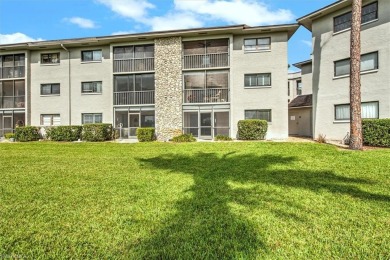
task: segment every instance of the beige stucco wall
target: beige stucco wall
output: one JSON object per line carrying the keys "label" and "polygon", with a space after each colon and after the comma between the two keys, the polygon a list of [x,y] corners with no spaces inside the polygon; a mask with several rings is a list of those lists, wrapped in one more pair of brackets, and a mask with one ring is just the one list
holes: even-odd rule
{"label": "beige stucco wall", "polygon": [[[67,48],[70,52],[71,64],[70,68],[71,78],[70,84],[71,88],[69,90],[69,66],[68,53],[63,49],[35,51],[31,51],[31,125],[40,125],[40,114],[61,114],[61,125],[78,125],[82,124],[81,113],[103,113],[103,122],[108,123],[112,123],[112,97],[113,93],[112,70],[112,63],[110,57],[110,50],[109,46],[96,46],[84,48]],[[102,94],[81,94],[81,82],[86,82],[89,81],[102,81]],[[97,50],[102,49],[103,61],[95,62],[81,62],[81,50]],[[40,85],[45,83],[60,83],[60,95],[40,96]],[[60,64],[52,65],[43,65],[40,60],[42,53],[53,53],[60,52]],[[71,95],[71,103],[69,103],[69,95]],[[69,112],[69,104],[72,108]]]}
{"label": "beige stucco wall", "polygon": [[306,64],[301,67],[301,71],[302,89],[302,95],[312,94],[312,64],[310,63],[311,64]]}
{"label": "beige stucco wall", "polygon": [[[334,78],[334,61],[349,58],[350,30],[333,34],[333,17],[340,15],[351,10],[348,8],[344,8],[330,15],[325,16],[313,22],[313,41],[314,45],[313,62],[313,108],[314,130],[314,138],[321,134],[325,134],[328,139],[341,140],[349,131],[349,122],[345,121],[334,121],[335,105],[349,103],[349,77],[338,78]],[[379,101],[379,118],[390,118],[390,79],[389,75],[390,67],[390,1],[386,0],[378,0],[379,20],[362,25],[361,38],[361,53],[363,54],[378,51],[379,69],[373,72],[361,75],[362,95],[362,102],[373,101]],[[363,1],[363,5],[368,3],[374,1]]]}
{"label": "beige stucco wall", "polygon": [[[272,109],[272,120],[268,128],[267,139],[284,139],[288,137],[288,120],[287,122],[288,111],[287,107],[288,103],[287,90],[286,91],[288,70],[287,53],[287,33],[272,33],[274,34],[238,35],[234,35],[233,50],[231,54],[231,72],[230,76],[231,82],[231,108],[232,128],[231,135],[236,138],[237,130],[237,122],[245,118],[244,111],[252,109]],[[252,53],[244,53],[244,38],[255,38],[257,37],[271,37],[271,50],[262,52]],[[271,73],[271,87],[248,88],[244,88],[244,74],[249,74],[252,73]]]}

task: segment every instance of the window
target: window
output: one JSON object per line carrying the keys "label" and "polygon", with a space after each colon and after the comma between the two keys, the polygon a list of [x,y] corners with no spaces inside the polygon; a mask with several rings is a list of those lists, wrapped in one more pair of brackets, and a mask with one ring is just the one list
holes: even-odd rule
{"label": "window", "polygon": [[[361,56],[361,72],[373,70],[378,69],[378,52],[372,52],[374,53],[370,53],[362,55]],[[334,62],[335,69],[334,74],[337,78],[337,76],[349,75],[350,73],[350,58]]]}
{"label": "window", "polygon": [[82,124],[89,124],[98,123],[102,123],[102,114],[100,113],[84,113],[86,114],[82,114]]}
{"label": "window", "polygon": [[98,81],[94,82],[82,82],[82,90],[81,88],[82,93],[102,93],[102,83],[101,81]]}
{"label": "window", "polygon": [[271,110],[269,109],[261,109],[259,110],[245,110],[245,119],[255,119],[266,120],[267,122],[271,122]]}
{"label": "window", "polygon": [[265,38],[260,38],[248,39],[244,39],[244,48],[245,52],[255,52],[259,51],[270,50],[271,48],[271,38],[269,37]]}
{"label": "window", "polygon": [[94,61],[101,61],[102,59],[102,51],[100,50],[93,50],[91,51],[82,51],[82,60],[83,62]]}
{"label": "window", "polygon": [[58,84],[41,84],[41,95],[59,95],[60,93],[60,84],[56,83]]}
{"label": "window", "polygon": [[[373,118],[379,118],[379,102],[375,101],[376,102],[365,102],[361,104],[361,114],[362,118],[366,119]],[[335,105],[335,120],[350,120],[350,104],[343,104],[341,105]]]}
{"label": "window", "polygon": [[154,78],[154,74],[134,74],[132,75],[119,75],[114,77],[114,92],[140,91],[150,91],[155,89]]}
{"label": "window", "polygon": [[44,64],[56,64],[60,63],[60,53],[49,53],[47,54],[41,54],[41,63]]}
{"label": "window", "polygon": [[154,56],[154,45],[141,45],[139,46],[114,47],[114,60],[124,60],[136,58],[153,58]]}
{"label": "window", "polygon": [[301,80],[297,80],[297,85],[296,89],[297,95],[302,95],[302,84]]}
{"label": "window", "polygon": [[246,74],[244,77],[245,88],[246,87],[252,87],[267,86],[271,86],[271,74],[269,73],[266,73],[262,74]]}
{"label": "window", "polygon": [[60,115],[58,114],[45,114],[41,115],[41,125],[44,126],[57,126],[61,124]]}
{"label": "window", "polygon": [[[362,16],[361,23],[363,24],[377,19],[378,17],[378,4],[379,3],[375,2],[362,7]],[[352,12],[349,12],[342,15],[338,16],[334,18],[334,32],[337,32],[345,30],[351,28]]]}
{"label": "window", "polygon": [[3,78],[3,79],[10,78],[17,78],[24,77],[25,75],[25,55],[23,54],[18,54],[14,55],[10,55],[0,56],[0,79]]}

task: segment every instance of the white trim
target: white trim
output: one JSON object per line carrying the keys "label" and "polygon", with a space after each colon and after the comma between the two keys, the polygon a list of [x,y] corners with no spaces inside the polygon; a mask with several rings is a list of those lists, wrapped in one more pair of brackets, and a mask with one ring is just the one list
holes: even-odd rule
{"label": "white trim", "polygon": [[[351,30],[351,28],[348,28],[337,32],[335,32],[332,34],[333,36],[346,32]],[[378,17],[377,19],[366,22],[361,24],[361,28],[362,27],[365,25],[375,22],[379,21]]]}

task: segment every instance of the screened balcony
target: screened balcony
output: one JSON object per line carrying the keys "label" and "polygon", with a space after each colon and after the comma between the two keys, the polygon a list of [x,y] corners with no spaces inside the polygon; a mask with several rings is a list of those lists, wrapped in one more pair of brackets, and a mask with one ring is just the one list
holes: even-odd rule
{"label": "screened balcony", "polygon": [[183,69],[205,68],[222,67],[229,67],[229,39],[219,39],[217,40],[212,40],[192,41],[183,43]]}
{"label": "screened balcony", "polygon": [[114,77],[114,105],[137,105],[154,104],[155,100],[154,97],[155,93],[154,78],[154,74],[133,74],[131,75],[120,75]]}
{"label": "screened balcony", "polygon": [[114,47],[114,67],[113,69],[114,73],[121,72],[127,72],[150,71],[154,71],[154,45],[143,45],[141,46],[136,46]]}
{"label": "screened balcony", "polygon": [[14,78],[21,78],[25,76],[25,55],[23,54],[20,54],[16,55],[8,55],[0,56],[0,77],[1,79]]}
{"label": "screened balcony", "polygon": [[25,87],[24,80],[12,80],[8,81],[0,81],[0,108],[25,108]]}
{"label": "screened balcony", "polygon": [[206,71],[188,72],[184,73],[184,84],[183,99],[183,103],[220,103],[229,102],[229,71],[225,70],[219,70],[217,71]]}

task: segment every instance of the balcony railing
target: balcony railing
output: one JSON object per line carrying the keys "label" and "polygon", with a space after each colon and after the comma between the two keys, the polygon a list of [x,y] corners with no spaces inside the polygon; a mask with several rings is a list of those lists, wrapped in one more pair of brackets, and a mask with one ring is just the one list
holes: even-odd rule
{"label": "balcony railing", "polygon": [[0,96],[0,108],[25,108],[25,96]]}
{"label": "balcony railing", "polygon": [[133,105],[150,104],[154,104],[155,102],[154,96],[155,92],[156,91],[153,90],[149,91],[136,91],[118,92],[114,92],[114,105]]}
{"label": "balcony railing", "polygon": [[20,66],[18,67],[4,67],[0,68],[0,78],[4,78],[2,79],[9,78],[20,78],[25,76],[25,68],[24,66]]}
{"label": "balcony railing", "polygon": [[226,88],[209,88],[207,89],[185,89],[184,92],[184,98],[183,103],[218,103],[229,102],[228,98],[229,94],[229,90]]}
{"label": "balcony railing", "polygon": [[183,58],[183,68],[186,69],[200,68],[221,67],[228,67],[229,65],[229,57],[228,53],[216,53],[214,54],[206,54],[188,55],[184,55]]}
{"label": "balcony railing", "polygon": [[151,58],[147,58],[123,59],[114,60],[114,72],[127,72],[146,71],[153,71],[154,69],[154,59],[152,56]]}

